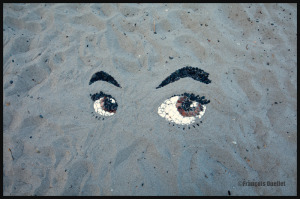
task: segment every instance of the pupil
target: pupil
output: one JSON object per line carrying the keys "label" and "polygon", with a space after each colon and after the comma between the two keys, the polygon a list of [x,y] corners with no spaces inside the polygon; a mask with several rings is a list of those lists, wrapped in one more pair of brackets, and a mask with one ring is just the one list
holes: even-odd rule
{"label": "pupil", "polygon": [[195,109],[195,107],[191,107],[191,105],[193,102],[192,101],[187,99],[188,100],[183,101],[181,105],[181,107],[182,107],[184,111],[194,111]]}
{"label": "pupil", "polygon": [[117,103],[113,103],[111,100],[111,98],[105,97],[104,100],[104,107],[106,111],[111,112],[115,112],[117,109],[118,105]]}

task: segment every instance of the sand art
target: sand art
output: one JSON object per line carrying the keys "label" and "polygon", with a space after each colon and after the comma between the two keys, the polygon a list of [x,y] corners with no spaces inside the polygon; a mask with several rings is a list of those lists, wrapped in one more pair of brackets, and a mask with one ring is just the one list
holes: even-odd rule
{"label": "sand art", "polygon": [[90,85],[95,82],[98,81],[105,81],[114,85],[118,87],[121,87],[117,81],[110,75],[103,71],[101,71],[96,73],[92,76],[92,77],[89,83],[89,85]]}
{"label": "sand art", "polygon": [[185,196],[274,196],[297,195],[297,4],[289,3],[197,4],[181,3],[172,4],[164,3],[79,3],[3,3],[3,196],[10,196]]}
{"label": "sand art", "polygon": [[189,66],[187,66],[185,67],[175,71],[160,84],[156,89],[163,87],[180,79],[181,78],[189,77],[194,79],[194,80],[208,84],[211,82],[208,78],[209,74],[202,70],[201,69]]}
{"label": "sand art", "polygon": [[100,91],[100,93],[96,93],[92,95],[90,93],[91,98],[94,102],[94,106],[95,112],[101,115],[102,116],[111,116],[115,114],[117,110],[118,106],[118,105],[115,99],[110,95],[108,95]]}
{"label": "sand art", "polygon": [[[117,110],[118,106],[118,105],[115,99],[110,95],[104,94],[101,90],[100,93],[90,94],[91,98],[94,102],[94,111],[102,116],[111,116],[115,114]],[[90,80],[89,85],[90,85],[97,81],[105,81],[114,85],[121,88],[121,87],[117,81],[110,75],[107,73],[103,71],[101,71],[95,73]],[[100,120],[101,119],[97,116],[94,117],[97,118]]]}
{"label": "sand art", "polygon": [[[159,106],[158,110],[158,114],[162,117],[166,119],[167,121],[183,125],[187,125],[191,124],[195,122],[196,118],[200,118],[204,115],[206,107],[204,104],[207,104],[211,101],[203,99],[205,98],[204,96],[200,98],[200,97],[193,94],[183,93],[185,94],[174,96],[166,100]],[[182,96],[184,97],[179,97]]]}
{"label": "sand art", "polygon": [[[206,107],[205,108],[204,104],[208,104],[211,100],[206,100],[204,96],[200,97],[193,94],[184,93],[180,96],[173,96],[165,101],[159,106],[158,110],[158,114],[162,117],[166,119],[167,121],[182,125],[187,125],[191,124],[195,122],[196,118],[200,118],[204,115]],[[209,74],[202,70],[201,69],[189,66],[187,66],[182,68],[175,71],[160,84],[156,89],[163,87],[180,79],[181,78],[189,77],[197,81],[207,84],[211,83],[211,80],[208,79]]]}

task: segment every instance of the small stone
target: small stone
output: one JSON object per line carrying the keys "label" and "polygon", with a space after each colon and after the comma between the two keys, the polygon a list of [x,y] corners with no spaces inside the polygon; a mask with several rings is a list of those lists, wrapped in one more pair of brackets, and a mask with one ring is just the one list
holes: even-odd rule
{"label": "small stone", "polygon": [[170,57],[168,58],[172,60],[174,58],[170,56],[168,56]]}
{"label": "small stone", "polygon": [[38,116],[41,118],[43,118],[43,116],[41,115]]}
{"label": "small stone", "polygon": [[10,84],[13,84],[13,81],[11,79]]}

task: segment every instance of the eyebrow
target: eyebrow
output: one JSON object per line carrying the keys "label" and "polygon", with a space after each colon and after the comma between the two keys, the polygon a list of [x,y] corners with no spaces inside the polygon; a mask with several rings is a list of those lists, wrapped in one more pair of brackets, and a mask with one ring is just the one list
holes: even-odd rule
{"label": "eyebrow", "polygon": [[164,80],[162,82],[156,89],[163,87],[178,80],[182,78],[189,77],[197,81],[207,84],[211,83],[211,80],[208,79],[209,73],[208,73],[203,70],[199,68],[188,66],[179,69],[174,72]]}
{"label": "eyebrow", "polygon": [[95,82],[98,81],[105,81],[114,85],[117,87],[123,88],[119,85],[119,84],[112,76],[107,73],[103,71],[99,71],[101,72],[97,72],[94,74],[93,75],[90,80],[89,85],[90,85]]}

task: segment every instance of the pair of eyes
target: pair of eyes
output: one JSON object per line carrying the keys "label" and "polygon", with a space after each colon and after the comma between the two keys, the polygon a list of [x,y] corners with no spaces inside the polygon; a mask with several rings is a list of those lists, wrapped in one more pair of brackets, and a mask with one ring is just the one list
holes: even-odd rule
{"label": "pair of eyes", "polygon": [[[175,95],[167,99],[161,103],[157,110],[158,115],[170,122],[181,125],[188,125],[194,123],[198,119],[199,119],[204,115],[206,108],[205,104],[209,103],[209,100],[205,100],[205,97],[200,97],[190,93],[185,93],[180,95]],[[108,117],[112,116],[117,113],[118,105],[116,99],[109,95],[100,92],[90,96],[94,102],[93,106],[96,113],[102,116]]]}
{"label": "pair of eyes", "polygon": [[[187,125],[195,122],[195,118],[201,118],[204,114],[206,109],[205,105],[211,101],[206,100],[204,96],[201,97],[197,95],[197,96],[191,93],[183,93],[185,94],[177,95],[173,96],[165,100],[158,108],[158,114],[163,118],[170,122],[183,125]],[[161,83],[156,89],[158,89],[176,81],[182,78],[186,78],[187,77],[200,82],[207,84],[211,83],[211,80],[208,79],[209,74],[199,68],[188,66],[182,68],[177,70],[170,75],[164,80]],[[108,117],[113,115],[117,113],[118,105],[116,99],[111,96],[101,92],[90,95],[92,100],[94,101],[94,108],[95,112],[102,116]],[[91,78],[89,84],[90,85],[97,81],[105,81],[117,87],[122,88],[118,82],[110,75],[104,71],[100,71],[95,73]]]}

